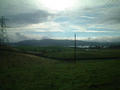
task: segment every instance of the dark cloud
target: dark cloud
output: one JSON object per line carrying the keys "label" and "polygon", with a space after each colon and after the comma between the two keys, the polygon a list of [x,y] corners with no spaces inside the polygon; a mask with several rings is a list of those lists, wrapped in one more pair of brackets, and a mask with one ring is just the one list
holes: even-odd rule
{"label": "dark cloud", "polygon": [[34,2],[36,1],[33,0],[0,0],[0,16],[3,15],[13,15],[22,13],[29,12],[36,10],[36,6]]}
{"label": "dark cloud", "polygon": [[45,11],[41,10],[38,11],[29,13],[24,13],[16,15],[12,15],[8,16],[10,15],[6,16],[9,20],[8,21],[9,26],[10,25],[12,25],[12,27],[17,26],[21,26],[30,24],[34,24],[43,22],[47,21],[49,16],[51,16],[53,15]]}
{"label": "dark cloud", "polygon": [[120,24],[120,5],[119,7],[118,3],[113,3],[113,4],[101,6],[102,7],[93,8],[89,9],[89,13],[87,14],[92,14],[93,12],[93,14],[95,18],[94,17],[93,22],[103,24]]}
{"label": "dark cloud", "polygon": [[[79,11],[74,12],[76,13],[72,13],[77,16],[78,15],[79,16],[83,15],[84,16],[93,17],[90,21],[91,24],[97,24],[95,23],[104,24],[119,24],[120,22],[120,4],[119,6],[120,1],[118,0],[115,0],[111,1],[102,5],[98,6],[100,5],[93,7],[86,7],[82,9],[78,9]],[[86,21],[88,22],[90,20],[87,19]]]}
{"label": "dark cloud", "polygon": [[104,15],[102,19],[104,20],[102,21],[110,24],[120,24],[120,7],[118,8],[114,8],[109,11]]}

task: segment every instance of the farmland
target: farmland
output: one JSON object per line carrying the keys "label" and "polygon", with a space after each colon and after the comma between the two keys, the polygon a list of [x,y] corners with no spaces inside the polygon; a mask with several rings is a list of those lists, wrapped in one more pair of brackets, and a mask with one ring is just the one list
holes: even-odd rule
{"label": "farmland", "polygon": [[[76,63],[60,60],[56,60],[39,56],[19,52],[1,51],[0,52],[1,57],[0,62],[0,89],[3,90],[50,90],[119,90],[120,88],[119,84],[120,82],[120,59],[109,59],[105,60],[101,59],[97,60],[98,59],[91,59],[81,60],[83,59],[77,60],[77,62]],[[113,50],[112,54],[111,55],[116,52],[117,53],[119,53],[119,50]],[[71,49],[69,48],[67,48],[63,50],[66,51]],[[58,52],[56,51],[54,55],[57,55]],[[38,48],[40,49],[44,49],[45,48]],[[58,50],[54,48],[56,47],[53,48],[56,50]],[[60,47],[59,47],[60,49],[62,48]],[[51,49],[49,48],[50,49],[46,49],[47,50]],[[106,53],[108,51],[107,49]]]}
{"label": "farmland", "polygon": [[[67,60],[73,60],[74,58],[74,48],[66,47],[42,47],[26,46],[17,46],[19,47],[15,47],[23,52],[27,52],[38,55],[39,56],[41,56],[54,59]],[[109,48],[105,49],[83,49],[77,48],[77,52],[76,50],[77,55],[75,56],[77,56],[77,60],[89,59],[93,60],[91,59],[115,59],[113,58],[117,59],[120,58],[119,52],[120,54],[120,49],[107,49]]]}

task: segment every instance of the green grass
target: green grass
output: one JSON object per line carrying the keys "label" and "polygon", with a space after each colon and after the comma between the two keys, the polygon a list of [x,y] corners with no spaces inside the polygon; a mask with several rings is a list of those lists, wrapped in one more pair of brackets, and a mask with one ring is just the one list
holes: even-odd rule
{"label": "green grass", "polygon": [[[19,50],[26,51],[31,51],[36,53],[41,54],[41,56],[52,58],[57,59],[69,60],[73,60],[74,58],[74,48],[66,47],[42,47],[26,46],[20,46],[15,48],[18,48]],[[77,48],[77,58],[78,60],[87,59],[106,59],[110,58],[108,59],[116,58],[120,58],[120,49],[83,49]]]}
{"label": "green grass", "polygon": [[0,55],[0,90],[119,90],[120,88],[119,84],[120,82],[120,60],[85,60],[77,61],[76,63],[72,62],[58,61],[35,56],[33,55],[19,53],[9,52],[3,51]]}

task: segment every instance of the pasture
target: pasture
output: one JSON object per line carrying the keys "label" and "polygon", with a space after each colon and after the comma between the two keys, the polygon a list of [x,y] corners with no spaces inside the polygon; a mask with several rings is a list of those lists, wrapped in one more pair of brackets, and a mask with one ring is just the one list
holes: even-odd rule
{"label": "pasture", "polygon": [[[0,90],[119,90],[120,88],[119,84],[120,82],[120,59],[96,60],[79,60],[75,63],[66,61],[56,60],[45,58],[42,57],[29,54],[26,54],[18,52],[17,52],[4,51],[0,52]],[[55,55],[59,54],[58,53],[57,51]]]}
{"label": "pasture", "polygon": [[[44,57],[49,58],[60,60],[66,60],[70,61],[74,60],[74,48],[68,47],[42,47],[26,46],[17,46],[19,47],[15,47],[18,49],[22,51],[22,52],[26,52],[40,56]],[[120,49],[107,49],[109,48],[103,49],[83,49],[77,48],[76,54],[77,54],[76,56],[77,60],[83,60],[83,59],[85,60],[88,59],[86,60],[90,59],[88,60],[99,59],[120,59]]]}

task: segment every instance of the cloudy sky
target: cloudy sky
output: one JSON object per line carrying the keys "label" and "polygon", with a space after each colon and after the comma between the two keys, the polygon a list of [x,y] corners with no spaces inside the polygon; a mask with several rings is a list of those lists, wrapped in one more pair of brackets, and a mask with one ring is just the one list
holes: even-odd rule
{"label": "cloudy sky", "polygon": [[6,20],[7,26],[8,26],[7,30],[10,41],[16,42],[17,41],[25,40],[30,39],[38,39],[36,40],[43,39],[49,39],[47,38],[54,39],[73,39],[74,33],[78,34],[77,35],[77,39],[82,40],[86,40],[107,41],[120,41],[120,0],[0,0],[0,16],[4,16],[9,20]]}

